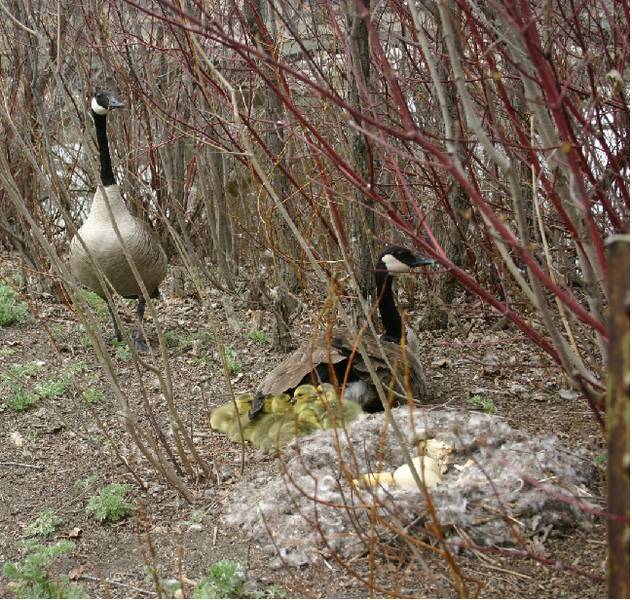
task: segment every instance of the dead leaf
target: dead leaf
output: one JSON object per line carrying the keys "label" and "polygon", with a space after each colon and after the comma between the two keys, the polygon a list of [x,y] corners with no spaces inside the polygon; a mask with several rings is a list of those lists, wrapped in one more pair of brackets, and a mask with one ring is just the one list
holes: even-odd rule
{"label": "dead leaf", "polygon": [[25,440],[19,432],[15,431],[10,434],[10,438],[13,443],[16,447],[21,448],[24,444]]}
{"label": "dead leaf", "polygon": [[80,527],[76,527],[69,531],[67,535],[68,538],[74,539],[78,538],[82,535],[83,531]]}
{"label": "dead leaf", "polygon": [[484,356],[482,360],[483,368],[483,373],[486,375],[494,375],[500,373],[499,363],[498,358],[493,354],[489,353]]}
{"label": "dead leaf", "polygon": [[431,366],[437,368],[441,368],[452,367],[452,362],[449,358],[445,357],[440,357],[435,359],[431,362]]}
{"label": "dead leaf", "polygon": [[560,391],[559,389],[559,394],[560,398],[567,401],[571,401],[576,400],[579,396],[579,394],[575,391],[571,389],[561,389]]}
{"label": "dead leaf", "polygon": [[68,578],[71,580],[75,581],[81,578],[83,574],[85,569],[83,565],[81,565],[74,567],[68,574]]}

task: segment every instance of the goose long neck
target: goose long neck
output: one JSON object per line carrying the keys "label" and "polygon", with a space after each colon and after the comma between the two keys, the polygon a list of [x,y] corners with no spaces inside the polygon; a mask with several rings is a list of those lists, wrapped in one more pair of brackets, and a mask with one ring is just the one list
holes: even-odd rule
{"label": "goose long neck", "polygon": [[392,288],[393,278],[390,274],[378,271],[376,275],[377,292],[379,296],[379,301],[378,308],[385,331],[384,337],[389,341],[399,343],[402,335],[402,322],[395,300]]}
{"label": "goose long neck", "polygon": [[101,183],[105,186],[110,186],[116,184],[111,161],[107,134],[106,115],[100,115],[92,111],[92,115],[94,120],[97,138],[97,142],[100,159],[100,169]]}

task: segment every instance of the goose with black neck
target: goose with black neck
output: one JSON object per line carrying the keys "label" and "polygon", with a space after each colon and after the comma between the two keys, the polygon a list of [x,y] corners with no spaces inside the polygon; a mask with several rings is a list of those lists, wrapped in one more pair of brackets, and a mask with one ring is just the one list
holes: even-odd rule
{"label": "goose with black neck", "polygon": [[[125,247],[150,297],[158,297],[159,287],[167,272],[167,256],[153,232],[145,222],[133,216],[129,211],[122,196],[112,168],[107,129],[107,118],[112,111],[123,108],[124,104],[110,92],[99,89],[92,98],[90,108],[95,127],[100,166],[100,185],[97,189],[87,218],[71,242],[69,256],[71,270],[80,283],[107,300],[107,295],[103,289],[99,272],[117,294],[125,298],[138,299],[137,310],[139,329],[133,336],[134,345],[137,351],[146,352],[148,348],[143,331],[143,321],[145,309],[145,300],[141,287],[125,254]],[[112,317],[115,338],[120,341],[122,337],[111,306],[108,304]]]}
{"label": "goose with black neck", "polygon": [[[270,394],[291,393],[301,384],[322,382],[340,384],[347,373],[344,399],[359,401],[366,411],[373,412],[384,409],[370,378],[368,367],[355,348],[355,335],[346,328],[335,328],[330,338],[325,332],[307,341],[289,355],[263,379],[257,390],[260,399]],[[414,350],[413,335],[406,334],[404,354],[401,343],[404,332],[401,318],[393,292],[393,284],[395,277],[412,271],[421,266],[433,264],[433,259],[422,257],[401,246],[389,245],[381,253],[375,265],[375,279],[379,313],[384,327],[384,334],[377,339],[368,332],[363,335],[362,342],[381,380],[388,385],[393,376],[392,367],[396,368],[400,381],[403,371],[403,362],[407,361],[410,368],[409,385],[414,397],[419,401],[427,398],[427,388],[420,361]],[[394,397],[396,402],[406,397],[406,391],[401,384]],[[253,405],[252,414],[256,414],[257,407]]]}

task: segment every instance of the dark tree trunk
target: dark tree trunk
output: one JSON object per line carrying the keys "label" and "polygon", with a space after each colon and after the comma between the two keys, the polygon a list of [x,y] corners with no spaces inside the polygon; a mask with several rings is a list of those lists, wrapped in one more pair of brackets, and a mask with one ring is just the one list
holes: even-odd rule
{"label": "dark tree trunk", "polygon": [[[364,109],[363,95],[368,94],[370,75],[370,60],[368,30],[362,12],[370,10],[370,0],[355,0],[348,3],[347,24],[347,33],[351,59],[348,74],[348,99],[351,106],[361,111]],[[357,280],[363,295],[368,298],[374,291],[374,279],[372,268],[375,258],[373,248],[376,226],[375,216],[371,208],[370,202],[362,190],[356,188],[353,193],[354,200],[350,209],[351,241],[351,252]],[[373,186],[372,154],[368,139],[361,131],[355,130],[351,133],[352,147],[352,159],[356,170],[367,184]]]}
{"label": "dark tree trunk", "polygon": [[617,517],[608,521],[608,551],[607,578],[609,598],[630,598],[629,571],[629,419],[629,315],[629,235],[620,235],[610,239],[608,246],[608,279],[609,313],[608,387],[607,396],[608,486],[608,513]]}

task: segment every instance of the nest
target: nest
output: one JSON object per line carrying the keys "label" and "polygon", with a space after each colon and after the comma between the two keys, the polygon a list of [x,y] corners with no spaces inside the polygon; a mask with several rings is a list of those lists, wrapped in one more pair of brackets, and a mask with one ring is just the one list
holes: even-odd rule
{"label": "nest", "polygon": [[296,441],[281,454],[279,472],[241,481],[223,514],[225,524],[242,528],[281,563],[299,566],[335,553],[344,560],[367,551],[369,543],[381,555],[401,556],[402,547],[435,542],[434,525],[438,522],[454,550],[475,546],[513,546],[544,530],[591,525],[589,490],[597,474],[586,451],[568,451],[555,436],[535,437],[511,428],[502,418],[481,413],[444,410],[408,409],[404,407],[392,411],[412,455],[416,456],[424,439],[436,439],[446,450],[441,460],[443,473],[440,484],[427,490],[436,518],[431,518],[426,492],[378,484],[372,487],[357,484],[363,473],[394,470],[405,462],[405,456],[392,427],[387,426],[384,413],[362,416],[343,430],[326,430]]}

